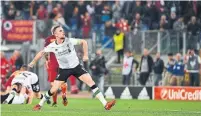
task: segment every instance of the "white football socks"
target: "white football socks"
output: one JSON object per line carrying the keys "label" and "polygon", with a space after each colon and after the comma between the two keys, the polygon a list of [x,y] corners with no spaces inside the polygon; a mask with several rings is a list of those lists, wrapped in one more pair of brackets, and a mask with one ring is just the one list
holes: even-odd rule
{"label": "white football socks", "polygon": [[50,96],[47,91],[43,96],[44,97],[40,100],[39,105],[42,106],[43,106],[44,102],[46,102],[49,98],[50,100]]}
{"label": "white football socks", "polygon": [[92,89],[92,92],[95,94],[93,95],[99,99],[99,102],[100,100],[103,105],[104,107],[107,103],[107,102],[104,97],[102,93],[100,91],[98,87],[94,88],[96,89]]}
{"label": "white football socks", "polygon": [[7,102],[11,102],[9,101],[14,98],[16,94],[16,91],[15,90],[11,90],[11,91],[9,95],[6,100]]}

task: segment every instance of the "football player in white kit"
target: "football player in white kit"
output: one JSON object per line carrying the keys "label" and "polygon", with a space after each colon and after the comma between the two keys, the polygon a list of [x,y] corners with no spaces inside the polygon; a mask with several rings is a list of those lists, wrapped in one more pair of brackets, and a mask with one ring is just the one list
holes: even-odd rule
{"label": "football player in white kit", "polygon": [[[34,73],[29,71],[27,71],[27,67],[28,66],[24,65],[20,68],[20,70],[15,73],[17,73],[13,79],[11,83],[11,89],[12,89],[9,93],[7,98],[5,99],[3,103],[6,104],[23,104],[26,99],[28,99],[28,102],[26,103],[31,104],[32,102],[32,100],[34,96],[40,99],[42,99],[43,95],[40,93],[39,80],[38,76]],[[27,89],[28,91],[28,96],[26,93]]]}
{"label": "football player in white kit", "polygon": [[65,37],[65,34],[63,28],[60,26],[54,26],[51,31],[56,38],[56,40],[47,46],[37,54],[33,60],[29,65],[29,67],[33,67],[39,59],[43,57],[45,53],[52,52],[54,53],[58,62],[59,66],[59,72],[57,77],[51,89],[46,93],[44,95],[43,99],[41,99],[40,103],[36,105],[33,109],[34,110],[40,110],[44,103],[46,101],[58,90],[61,85],[61,84],[65,83],[70,75],[73,75],[88,85],[91,89],[94,94],[100,101],[103,105],[106,110],[110,110],[112,106],[114,106],[116,102],[117,101],[113,100],[109,102],[106,101],[103,95],[98,88],[95,83],[92,79],[88,72],[80,65],[74,46],[74,45],[79,44],[81,44],[83,47],[84,54],[83,59],[83,61],[87,61],[88,59],[88,46],[86,40],[81,39],[69,38]]}

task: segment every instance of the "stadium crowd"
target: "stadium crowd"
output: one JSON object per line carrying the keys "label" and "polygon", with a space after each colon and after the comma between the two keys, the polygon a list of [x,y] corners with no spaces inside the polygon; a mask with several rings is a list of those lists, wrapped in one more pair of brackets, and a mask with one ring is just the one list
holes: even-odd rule
{"label": "stadium crowd", "polygon": [[[114,39],[114,49],[118,55],[118,59],[117,63],[121,63],[121,56],[123,56],[125,47],[124,42],[125,35],[129,32],[133,32],[134,34],[141,30],[158,30],[163,31],[167,30],[184,31],[190,32],[192,35],[192,42],[189,48],[194,48],[196,42],[201,40],[194,40],[195,36],[200,35],[201,25],[201,1],[163,1],[165,0],[153,1],[148,0],[146,1],[78,1],[53,1],[49,0],[47,1],[2,1],[2,18],[6,20],[43,20],[52,19],[54,24],[60,24],[64,27],[66,31],[72,31],[75,37],[77,36],[83,38],[89,38],[92,31],[100,32],[100,35],[104,38]],[[161,65],[160,54],[156,55],[156,60],[154,60],[150,57],[146,57],[148,53],[144,53],[140,64],[138,63],[140,67],[140,78],[139,80],[142,85],[145,85],[150,72],[151,72],[153,67],[154,72],[157,76],[156,77],[155,85],[158,85],[160,80],[163,78],[161,76],[163,71],[159,71]],[[5,88],[6,78],[8,78],[10,74],[20,67],[19,65],[23,64],[22,60],[18,61],[20,53],[16,50],[10,60],[6,60],[4,56],[3,52],[1,52],[1,83],[3,89]],[[177,73],[174,75],[174,71],[170,73],[175,76],[175,80],[178,80],[177,83],[170,83],[171,81],[167,79],[166,81],[164,80],[165,85],[181,85],[181,81],[184,76],[184,69],[179,69],[182,70],[179,74]],[[175,57],[175,62],[173,68],[181,65],[187,64],[187,70],[194,70],[188,67],[193,63],[190,63],[190,60],[183,60],[181,63],[181,55],[178,53]],[[198,86],[199,82],[197,72],[197,66],[196,69],[196,75],[195,72],[189,72],[192,78],[190,86]],[[124,84],[130,84],[127,80],[127,76],[124,76]],[[126,52],[127,56],[133,55],[130,52]],[[195,64],[198,63],[200,64],[200,60],[196,60]],[[189,54],[193,52],[189,52],[187,56],[192,60]],[[79,35],[80,31],[83,34]],[[97,40],[101,42],[101,39]],[[171,53],[169,56],[173,56]],[[93,66],[89,67],[93,69]],[[147,66],[147,68],[141,68]],[[166,67],[168,73],[168,67]],[[152,62],[151,64],[148,62]]]}
{"label": "stadium crowd", "polygon": [[127,32],[131,30],[135,31],[140,30],[171,30],[173,29],[178,30],[182,30],[187,29],[192,32],[193,35],[198,33],[201,17],[201,1],[163,1],[165,0],[153,1],[148,0],[146,1],[82,1],[53,1],[49,0],[47,1],[3,1],[2,3],[3,19],[10,20],[34,20],[38,19],[41,20],[52,19],[56,22],[60,23],[66,27],[66,29],[77,30],[82,30],[83,34],[83,37],[88,37],[91,30],[105,30],[105,35],[112,37],[115,31],[111,31],[117,28],[123,32]]}

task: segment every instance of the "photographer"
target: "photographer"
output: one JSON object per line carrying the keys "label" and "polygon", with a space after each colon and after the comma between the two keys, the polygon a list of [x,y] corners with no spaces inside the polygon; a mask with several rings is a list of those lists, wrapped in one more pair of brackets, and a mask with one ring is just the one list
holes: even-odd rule
{"label": "photographer", "polygon": [[96,52],[96,56],[94,60],[92,60],[92,61],[89,67],[90,67],[91,72],[92,70],[92,75],[93,79],[100,89],[101,92],[104,92],[104,76],[107,72],[107,70],[105,64],[106,62],[104,56],[103,57],[102,52],[101,50],[97,50]]}

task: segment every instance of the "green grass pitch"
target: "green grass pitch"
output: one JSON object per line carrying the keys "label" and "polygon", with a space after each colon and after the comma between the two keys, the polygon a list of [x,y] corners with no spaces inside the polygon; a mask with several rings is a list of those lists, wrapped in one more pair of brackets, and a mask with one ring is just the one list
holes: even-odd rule
{"label": "green grass pitch", "polygon": [[49,105],[45,104],[41,110],[42,111],[32,111],[33,106],[39,102],[39,100],[34,99],[32,105],[1,105],[1,116],[201,116],[201,102],[178,101],[164,101],[142,100],[123,100],[117,99],[117,102],[115,106],[109,111],[104,110],[104,109],[101,103],[96,99],[76,99],[70,98],[72,99],[68,99],[69,103],[68,106],[64,107],[62,103],[60,98],[57,107],[52,107]]}

